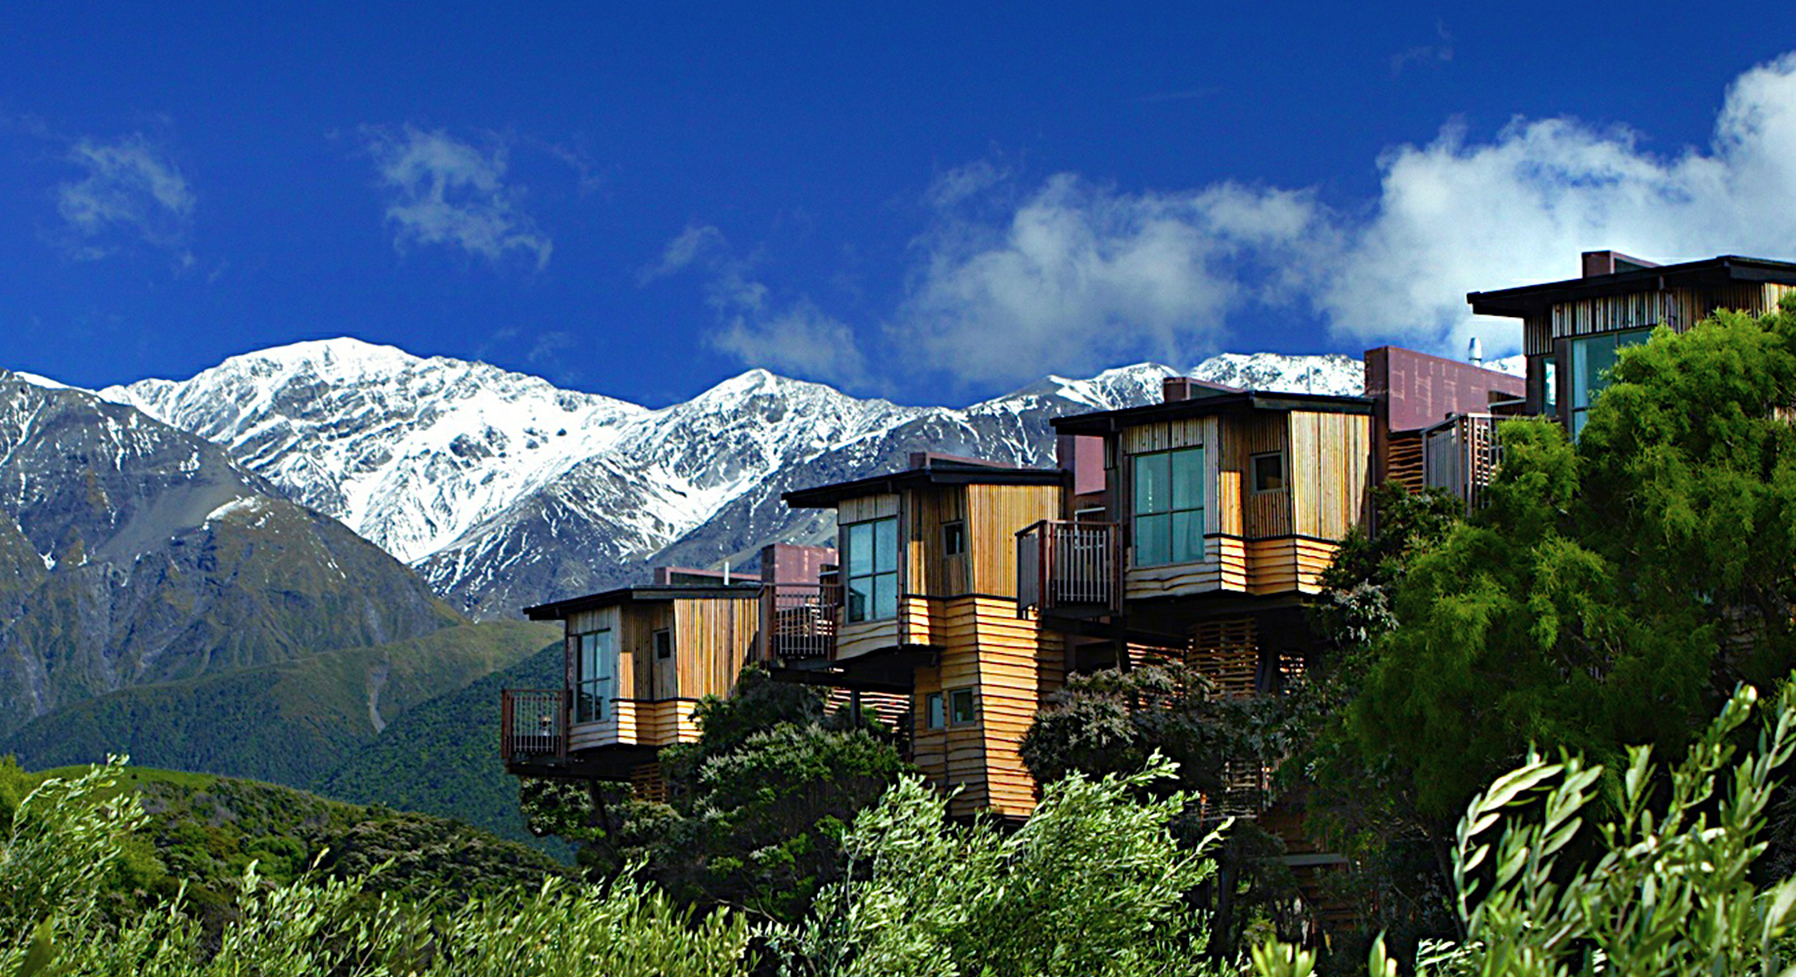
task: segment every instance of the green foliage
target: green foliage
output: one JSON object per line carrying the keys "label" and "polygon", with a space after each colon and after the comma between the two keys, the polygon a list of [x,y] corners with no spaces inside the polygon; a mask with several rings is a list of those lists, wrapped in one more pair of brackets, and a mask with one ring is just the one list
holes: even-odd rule
{"label": "green foliage", "polygon": [[519,810],[518,781],[507,773],[497,750],[501,688],[554,688],[565,681],[563,651],[558,641],[521,662],[409,708],[390,722],[373,741],[351,752],[316,788],[319,793],[351,802],[373,804],[460,820],[506,839],[532,845],[564,861],[572,861],[572,849],[558,839],[533,836]]}
{"label": "green foliage", "polygon": [[661,765],[668,789],[669,803],[642,802],[621,785],[595,785],[594,792],[563,784],[532,782],[523,787],[523,806],[533,830],[582,843],[581,859],[600,875],[611,876],[636,863],[679,900],[692,905],[737,905],[767,918],[790,921],[801,917],[820,887],[841,876],[839,835],[843,827],[884,793],[906,767],[884,735],[840,712],[829,714],[822,690],[774,681],[753,665],[743,671],[731,698],[707,698],[696,708],[700,739],[661,751]]}
{"label": "green foliage", "polygon": [[1076,774],[1047,788],[1042,803],[1024,826],[1009,834],[988,823],[961,825],[947,821],[947,800],[915,777],[906,777],[875,806],[859,814],[843,840],[852,876],[825,889],[803,923],[775,928],[770,935],[786,975],[1095,975],[1186,974],[1206,972],[1204,920],[1188,907],[1188,894],[1214,871],[1200,853],[1181,848],[1169,827],[1184,811],[1186,796],[1179,792],[1142,803],[1135,798],[1174,773],[1174,764],[1156,755],[1137,773],[1094,780]]}
{"label": "green foliage", "polygon": [[[1751,686],[1739,688],[1669,776],[1668,791],[1647,747],[1633,748],[1605,806],[1596,794],[1605,770],[1572,757],[1551,763],[1537,756],[1497,779],[1470,803],[1457,829],[1454,856],[1455,905],[1467,937],[1458,947],[1434,948],[1416,969],[1446,975],[1692,974],[1788,974],[1794,963],[1789,942],[1796,919],[1796,877],[1762,887],[1753,878],[1754,864],[1767,847],[1762,839],[1776,774],[1796,751],[1796,686],[1786,684],[1759,734],[1756,749],[1735,763],[1737,735],[1759,704]],[[1302,977],[1313,969],[1314,957],[1287,946],[1269,945],[1254,952],[1256,971],[1265,977]],[[1600,838],[1600,856],[1584,862],[1570,856],[1577,838]],[[1368,971],[1381,977],[1397,971],[1380,943],[1374,946]]]}
{"label": "green foliage", "polygon": [[1389,606],[1401,627],[1368,637],[1366,677],[1347,716],[1348,734],[1369,770],[1382,771],[1428,833],[1443,840],[1452,815],[1481,784],[1522,757],[1531,745],[1568,749],[1616,767],[1628,742],[1678,751],[1736,681],[1772,681],[1796,666],[1796,433],[1786,409],[1796,402],[1796,310],[1760,318],[1724,312],[1681,335],[1660,329],[1648,344],[1625,349],[1576,446],[1552,423],[1528,420],[1507,421],[1500,430],[1506,458],[1489,493],[1490,506],[1407,558]]}
{"label": "green foliage", "polygon": [[263,878],[252,863],[239,879],[235,913],[211,931],[192,912],[193,905],[182,893],[114,923],[99,910],[106,870],[142,817],[131,791],[118,789],[119,766],[98,767],[78,780],[48,779],[23,800],[0,857],[0,974],[159,977],[314,977],[397,977],[606,975],[700,977],[746,974],[748,924],[739,914],[720,912],[701,917],[678,909],[661,893],[625,880],[602,888],[550,877],[532,890],[511,890],[434,907],[393,891],[378,892],[361,876],[325,879],[312,874],[282,885]]}
{"label": "green foliage", "polygon": [[[127,688],[40,717],[6,738],[1,748],[13,752],[26,766],[36,768],[100,762],[110,753],[128,754],[147,765],[261,779],[303,789],[318,789],[336,769],[378,738],[373,711],[385,722],[419,704],[523,660],[557,637],[553,626],[524,622],[494,622],[446,628],[402,642],[324,652],[276,664],[219,673],[185,681]],[[496,695],[484,705],[477,717],[497,725]],[[490,753],[496,733],[483,742]]]}

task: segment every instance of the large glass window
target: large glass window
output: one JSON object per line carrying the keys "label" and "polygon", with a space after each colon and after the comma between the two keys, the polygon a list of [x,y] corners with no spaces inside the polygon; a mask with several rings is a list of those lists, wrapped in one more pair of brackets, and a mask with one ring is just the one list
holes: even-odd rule
{"label": "large glass window", "polygon": [[1575,440],[1587,422],[1588,412],[1601,392],[1610,383],[1608,373],[1618,360],[1620,348],[1647,342],[1652,334],[1650,329],[1612,333],[1574,340],[1571,344],[1572,376],[1571,419],[1571,433]]}
{"label": "large glass window", "polygon": [[854,622],[895,618],[897,599],[897,518],[883,518],[846,525],[843,533],[846,550],[847,621]]}
{"label": "large glass window", "polygon": [[1203,557],[1204,456],[1202,447],[1196,447],[1133,456],[1134,495],[1133,518],[1133,538],[1136,566],[1153,566],[1200,561]]}
{"label": "large glass window", "polygon": [[575,723],[603,721],[610,713],[611,701],[616,695],[617,654],[611,630],[603,630],[576,635],[576,664]]}

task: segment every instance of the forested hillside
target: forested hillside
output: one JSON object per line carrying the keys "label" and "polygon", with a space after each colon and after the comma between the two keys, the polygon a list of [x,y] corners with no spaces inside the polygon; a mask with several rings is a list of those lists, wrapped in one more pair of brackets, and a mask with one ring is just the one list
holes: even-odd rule
{"label": "forested hillside", "polygon": [[[447,628],[403,642],[325,652],[289,661],[187,680],[125,689],[46,715],[0,741],[0,753],[14,753],[28,769],[103,761],[108,754],[127,754],[146,765],[259,779],[298,788],[317,789],[346,761],[356,761],[387,725],[420,704],[522,661],[559,637],[554,626],[525,622],[492,622]],[[466,723],[497,723],[497,692],[463,717]],[[366,779],[362,799],[404,807]],[[457,767],[427,774],[465,784],[474,771]],[[479,739],[487,754],[496,754],[496,734]]]}

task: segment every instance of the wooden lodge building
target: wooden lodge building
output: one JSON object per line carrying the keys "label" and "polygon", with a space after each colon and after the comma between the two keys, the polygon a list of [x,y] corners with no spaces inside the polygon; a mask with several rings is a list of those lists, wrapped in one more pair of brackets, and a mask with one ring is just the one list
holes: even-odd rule
{"label": "wooden lodge building", "polygon": [[[763,579],[709,579],[704,571],[664,571],[655,583],[529,608],[532,619],[566,621],[567,673],[562,690],[508,690],[503,699],[505,759],[513,774],[652,782],[655,751],[696,737],[691,708],[703,695],[727,695],[744,662],[759,661],[781,680],[828,686],[846,701],[886,696],[914,765],[937,786],[959,789],[952,813],[1026,818],[1039,796],[1017,749],[1035,714],[1071,673],[1177,657],[1205,672],[1221,696],[1278,694],[1312,665],[1318,644],[1303,613],[1347,533],[1370,520],[1370,490],[1382,481],[1445,489],[1475,508],[1501,459],[1495,424],[1505,416],[1546,414],[1577,433],[1621,346],[1643,341],[1655,324],[1684,330],[1719,306],[1765,312],[1796,287],[1796,264],[1729,256],[1662,267],[1611,252],[1591,252],[1578,279],[1467,295],[1474,313],[1522,319],[1526,378],[1385,345],[1366,352],[1363,396],[1262,392],[1169,377],[1159,404],[1056,418],[1058,467],[1033,470],[927,453],[912,455],[909,469],[786,493],[790,507],[834,510],[836,548],[772,546],[762,556]],[[1218,814],[1266,812],[1266,770],[1233,770],[1228,797],[1205,799]]]}

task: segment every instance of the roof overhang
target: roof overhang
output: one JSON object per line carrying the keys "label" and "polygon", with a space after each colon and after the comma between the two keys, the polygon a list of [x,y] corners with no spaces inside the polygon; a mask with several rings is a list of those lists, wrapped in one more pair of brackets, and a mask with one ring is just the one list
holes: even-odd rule
{"label": "roof overhang", "polygon": [[1484,292],[1470,292],[1466,296],[1474,314],[1522,318],[1541,314],[1552,305],[1573,300],[1731,282],[1767,282],[1796,285],[1796,263],[1731,255],[1651,268],[1636,268],[1616,273]]}
{"label": "roof overhang", "polygon": [[984,465],[937,465],[787,492],[781,498],[791,508],[830,508],[845,500],[883,494],[891,494],[924,486],[985,485],[1070,485],[1071,472],[1059,469],[1019,468]]}
{"label": "roof overhang", "polygon": [[563,620],[575,613],[632,603],[663,602],[679,599],[739,599],[755,597],[761,591],[761,583],[757,580],[752,583],[726,586],[677,585],[669,586],[634,586],[537,605],[525,608],[524,613],[529,620]]}
{"label": "roof overhang", "polygon": [[1050,422],[1059,434],[1102,436],[1127,428],[1155,422],[1205,416],[1251,413],[1257,411],[1299,411],[1348,414],[1372,414],[1372,399],[1361,396],[1249,391],[1244,393],[1203,397],[1111,411],[1073,415],[1054,419]]}

